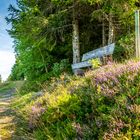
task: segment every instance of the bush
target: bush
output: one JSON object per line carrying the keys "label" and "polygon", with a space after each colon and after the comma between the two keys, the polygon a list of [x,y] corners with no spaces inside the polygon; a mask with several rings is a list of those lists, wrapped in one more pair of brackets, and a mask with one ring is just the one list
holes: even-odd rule
{"label": "bush", "polygon": [[100,59],[98,58],[94,59],[89,60],[89,62],[93,65],[91,66],[95,69],[100,67],[101,65]]}
{"label": "bush", "polygon": [[32,91],[38,91],[42,89],[42,85],[47,82],[48,83],[50,83],[51,79],[56,79],[60,77],[62,77],[60,76],[66,72],[70,74],[71,72],[71,68],[68,60],[66,59],[63,60],[62,59],[60,63],[54,63],[53,68],[52,66],[52,70],[51,70],[47,73],[45,73],[41,75],[36,78],[34,79],[36,80],[29,80],[27,79],[24,83],[20,91],[22,93],[20,94],[25,94]]}
{"label": "bush", "polygon": [[38,98],[34,101],[24,106],[23,113],[26,114],[29,127],[33,132],[34,137],[38,140],[51,139],[57,140],[68,139],[83,139],[87,140],[98,139],[102,140],[121,139],[129,139],[140,140],[140,121],[139,117],[140,113],[140,62],[135,60],[124,63],[126,64],[115,64],[113,63],[102,67],[96,70],[88,72],[85,77],[70,77],[56,84],[54,80],[52,84],[50,84],[53,88],[47,86],[46,92],[43,96]]}
{"label": "bush", "polygon": [[30,92],[37,92],[41,90],[42,89],[41,82],[33,81],[23,81],[23,83],[21,87],[18,92],[19,92],[20,95],[22,95],[26,94]]}
{"label": "bush", "polygon": [[67,59],[63,59],[63,61],[62,59],[60,63],[54,63],[52,70],[52,73],[53,77],[59,77],[62,73],[66,72],[70,72],[71,71],[70,68],[71,68],[68,60]]}
{"label": "bush", "polygon": [[134,34],[130,34],[126,36],[123,36],[116,44],[115,51],[113,55],[115,60],[120,61],[129,60],[127,59],[132,59],[135,55],[135,39]]}

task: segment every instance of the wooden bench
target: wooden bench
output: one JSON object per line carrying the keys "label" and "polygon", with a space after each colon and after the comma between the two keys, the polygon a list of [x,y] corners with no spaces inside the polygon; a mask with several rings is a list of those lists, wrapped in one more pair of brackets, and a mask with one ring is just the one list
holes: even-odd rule
{"label": "wooden bench", "polygon": [[77,70],[78,69],[87,67],[91,67],[92,65],[89,60],[97,58],[101,59],[102,58],[109,55],[112,55],[114,51],[115,47],[115,43],[108,45],[104,47],[100,48],[97,49],[84,54],[83,53],[82,62],[74,64],[72,64],[72,67],[73,71]]}

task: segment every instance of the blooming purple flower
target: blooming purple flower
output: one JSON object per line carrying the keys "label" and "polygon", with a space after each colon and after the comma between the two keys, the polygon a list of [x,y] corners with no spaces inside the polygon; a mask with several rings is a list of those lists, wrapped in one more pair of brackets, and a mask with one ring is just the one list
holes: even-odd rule
{"label": "blooming purple flower", "polygon": [[112,94],[118,91],[117,88],[119,88],[120,82],[119,84],[120,77],[124,75],[125,76],[129,79],[127,80],[133,80],[135,76],[140,70],[140,61],[136,62],[134,61],[130,61],[126,64],[121,64],[109,63],[108,65],[104,66],[97,70],[93,74],[93,81],[95,82],[95,86],[101,87],[101,92],[109,94]]}
{"label": "blooming purple flower", "polygon": [[46,109],[43,107],[42,106],[40,103],[39,103],[35,104],[35,105],[31,107],[31,112],[29,122],[29,128],[32,129],[35,127],[40,116],[44,113]]}

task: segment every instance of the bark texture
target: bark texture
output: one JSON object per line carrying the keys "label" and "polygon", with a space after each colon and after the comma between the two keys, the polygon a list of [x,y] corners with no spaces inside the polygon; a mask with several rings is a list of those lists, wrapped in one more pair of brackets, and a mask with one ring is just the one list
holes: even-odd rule
{"label": "bark texture", "polygon": [[77,0],[73,0],[73,23],[72,21],[73,29],[72,43],[73,47],[73,64],[80,62],[80,50],[79,35],[79,25],[77,15],[77,11],[78,1]]}
{"label": "bark texture", "polygon": [[109,27],[108,40],[108,44],[109,44],[113,43],[114,39],[114,27],[113,23],[112,14],[110,12],[109,17]]}
{"label": "bark texture", "polygon": [[106,44],[106,41],[105,28],[104,15],[103,16],[102,29],[102,46],[103,48]]}
{"label": "bark texture", "polygon": [[79,36],[79,29],[78,20],[75,19],[73,22],[73,36],[72,40],[73,48],[73,64],[80,62],[80,49]]}

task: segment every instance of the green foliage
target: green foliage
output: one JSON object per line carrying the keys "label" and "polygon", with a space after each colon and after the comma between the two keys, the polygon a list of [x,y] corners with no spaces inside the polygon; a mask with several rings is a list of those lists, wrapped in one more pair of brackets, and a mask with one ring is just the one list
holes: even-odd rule
{"label": "green foliage", "polygon": [[135,41],[134,34],[131,34],[124,36],[119,39],[115,48],[115,51],[113,55],[115,60],[123,61],[126,60],[130,59],[134,57],[135,57]]}
{"label": "green foliage", "polygon": [[101,65],[100,59],[98,58],[90,60],[89,61],[92,65],[93,68],[96,69],[94,68],[99,68]]}
{"label": "green foliage", "polygon": [[[42,6],[42,2],[38,4],[34,1],[30,2],[20,0],[22,1],[18,1],[18,6],[19,10],[11,6],[10,5],[9,10],[11,14],[12,15],[7,18],[7,21],[12,23],[12,28],[9,32],[9,33],[15,40],[15,51],[17,54],[17,62],[16,66],[13,67],[13,70],[11,76],[11,80],[15,79],[16,80],[23,77],[30,81],[34,80],[42,82],[44,80],[49,80],[47,79],[42,79],[42,75],[49,78],[52,73],[51,71],[54,63],[59,63],[62,59],[67,58],[68,58],[70,48],[65,46],[69,46],[68,43],[69,39],[68,34],[69,36],[69,30],[53,30],[59,26],[65,24],[60,22],[63,21],[63,14],[60,16],[49,11],[44,12],[47,6],[50,6],[50,2],[44,2]],[[53,4],[52,10],[53,9],[55,8],[55,4]],[[66,35],[64,38],[64,34]],[[65,39],[65,44],[64,42]],[[65,54],[66,51],[66,56]]]}
{"label": "green foliage", "polygon": [[2,78],[0,74],[0,85],[2,82]]}
{"label": "green foliage", "polygon": [[58,77],[63,73],[70,71],[71,68],[68,60],[66,59],[62,60],[61,59],[60,63],[54,63],[54,66],[52,68],[52,74],[54,77]]}
{"label": "green foliage", "polygon": [[[30,97],[25,95],[16,100],[15,108],[20,106],[20,114],[25,116],[26,124],[28,121],[29,127],[27,124],[26,129],[33,130],[32,134],[34,138],[38,140],[49,139],[59,140],[64,139],[125,139],[136,139],[136,140],[140,138],[140,130],[139,126],[140,122],[139,118],[140,96],[140,72],[139,74],[140,66],[140,61],[134,60],[124,63],[126,64],[110,64],[94,71],[87,72],[85,77],[73,77],[61,78],[62,80],[57,81],[55,80],[51,83],[46,85],[45,91],[44,95],[28,102],[29,99],[34,97]],[[26,101],[26,104],[21,107],[19,101],[24,98],[28,97]],[[28,135],[27,131],[23,130],[24,133],[25,131]]]}
{"label": "green foliage", "polygon": [[28,93],[32,91],[37,91],[41,90],[42,87],[41,86],[40,82],[34,81],[24,81],[24,82],[19,91],[21,95],[27,94]]}
{"label": "green foliage", "polygon": [[56,79],[60,77],[61,77],[61,75],[65,73],[70,74],[71,74],[71,65],[69,63],[68,59],[64,59],[59,62],[61,63],[54,63],[53,67],[52,65],[52,70],[50,72],[40,75],[39,74],[36,78],[35,75],[35,74],[34,72],[34,77],[31,79],[25,80],[25,81],[20,90],[21,94],[25,94],[31,91],[38,91],[42,89],[42,84],[47,81],[48,81],[48,83],[52,80],[50,79],[56,78]]}
{"label": "green foliage", "polygon": [[15,62],[17,63],[13,65],[15,66],[12,67],[12,71],[10,77],[9,75],[8,80],[13,80],[11,81],[20,80],[24,80],[24,73],[22,69],[22,64],[18,63],[20,62]]}
{"label": "green foliage", "polygon": [[12,82],[3,82],[5,83],[0,83],[0,93],[4,93],[2,92],[12,89],[14,87],[14,83]]}

